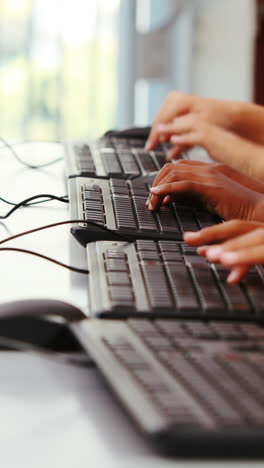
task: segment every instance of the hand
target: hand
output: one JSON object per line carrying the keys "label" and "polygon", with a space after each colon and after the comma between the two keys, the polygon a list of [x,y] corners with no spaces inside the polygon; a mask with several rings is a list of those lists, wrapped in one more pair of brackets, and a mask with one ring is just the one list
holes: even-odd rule
{"label": "hand", "polygon": [[[158,128],[159,124],[166,124],[170,123],[177,118],[186,115],[195,115],[199,119],[218,126],[229,129],[232,129],[235,123],[235,116],[238,114],[241,103],[206,98],[178,92],[172,92],[167,97],[154,119],[153,125],[150,133],[146,147],[148,151],[154,148],[160,141],[163,142],[169,139],[170,134],[165,132],[161,134]],[[174,156],[186,148],[186,145],[179,145],[174,150]]]}
{"label": "hand", "polygon": [[[264,111],[263,107],[255,104],[221,100],[211,99],[178,92],[171,92],[167,97],[155,117],[146,147],[148,151],[154,149],[160,140],[162,142],[169,140],[170,134],[165,132],[161,134],[158,128],[159,124],[167,124],[180,117],[190,115],[190,116],[207,123],[236,133],[242,137],[250,140],[255,143],[264,144],[264,136],[263,132],[264,122]],[[178,142],[169,155],[169,158],[177,157],[184,149],[188,148],[188,145]]]}
{"label": "hand", "polygon": [[[218,262],[230,268],[231,272],[227,278],[228,284],[237,283],[243,279],[252,264],[264,264],[264,223],[250,222],[239,220],[233,220],[228,222],[203,229],[198,232],[186,232],[184,235],[184,241],[193,246],[203,246],[198,248],[198,254],[206,256],[208,260],[215,263]],[[212,242],[217,243],[217,245],[209,246]]]}
{"label": "hand", "polygon": [[264,221],[264,195],[248,188],[228,177],[223,173],[225,169],[223,165],[210,164],[188,161],[180,161],[174,164],[166,164],[161,170],[155,179],[146,204],[150,210],[154,210],[158,209],[163,201],[168,202],[168,195],[175,197],[179,194],[191,194],[197,196],[204,201],[208,209],[217,213],[225,219],[240,218],[242,219]]}
{"label": "hand", "polygon": [[157,127],[160,135],[171,135],[170,140],[178,149],[179,144],[181,147],[200,146],[206,149],[209,154],[214,160],[227,164],[235,170],[237,170],[247,176],[262,180],[264,180],[264,146],[253,143],[231,132],[211,124],[198,118],[194,115],[189,114],[178,118],[174,120],[170,123],[161,125]]}

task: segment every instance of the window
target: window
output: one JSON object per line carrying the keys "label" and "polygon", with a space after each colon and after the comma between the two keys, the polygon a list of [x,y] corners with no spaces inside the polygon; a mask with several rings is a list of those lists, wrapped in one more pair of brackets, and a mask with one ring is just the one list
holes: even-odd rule
{"label": "window", "polygon": [[119,0],[0,0],[0,134],[9,139],[50,139],[95,137],[114,125],[117,95],[117,56]]}

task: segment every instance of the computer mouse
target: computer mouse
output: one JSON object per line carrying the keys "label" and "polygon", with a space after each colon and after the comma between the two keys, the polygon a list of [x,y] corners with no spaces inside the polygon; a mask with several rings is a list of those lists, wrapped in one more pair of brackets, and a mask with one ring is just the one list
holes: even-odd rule
{"label": "computer mouse", "polygon": [[30,316],[34,317],[57,316],[61,317],[67,321],[80,320],[86,318],[85,314],[79,309],[73,305],[63,301],[58,300],[40,299],[29,299],[25,300],[21,300],[9,302],[1,303],[0,306],[0,320],[13,317]]}

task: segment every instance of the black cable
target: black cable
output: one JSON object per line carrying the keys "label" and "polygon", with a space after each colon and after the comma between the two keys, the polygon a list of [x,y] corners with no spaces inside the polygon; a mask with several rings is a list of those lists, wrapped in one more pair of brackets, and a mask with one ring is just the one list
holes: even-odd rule
{"label": "black cable", "polygon": [[[24,206],[29,206],[43,203],[47,202],[51,200],[51,198],[48,198],[48,199],[35,202],[31,203],[28,203]],[[12,206],[15,206],[19,203],[14,203],[7,200],[2,197],[0,197],[0,200],[5,203]],[[58,201],[64,201],[65,199],[68,204],[69,202],[68,194],[58,198],[63,199]],[[42,195],[37,195],[40,196]]]}
{"label": "black cable", "polygon": [[[0,219],[4,219],[8,218],[11,214],[22,206],[29,206],[34,204],[46,202],[52,200],[56,200],[65,203],[69,203],[69,201],[66,197],[68,196],[59,197],[54,195],[48,194],[40,194],[28,198],[16,204],[14,204],[13,208],[5,215],[4,216],[0,216]],[[46,198],[46,200],[41,201],[33,203],[28,203],[31,201],[36,199],[38,198]],[[13,205],[12,203],[7,201],[0,197],[0,200],[4,201],[6,203]]]}
{"label": "black cable", "polygon": [[9,237],[2,240],[0,240],[0,245],[11,240],[36,232],[50,228],[62,225],[69,224],[84,223],[86,224],[95,226],[107,232],[111,232],[112,233],[117,237],[118,237],[122,240],[130,243],[134,241],[130,239],[129,238],[98,223],[90,221],[86,221],[83,219],[78,219],[76,220],[70,220],[54,223],[47,225],[46,225],[26,231],[17,234]]}
{"label": "black cable", "polygon": [[18,162],[28,168],[33,169],[39,169],[47,167],[56,163],[64,159],[63,157],[60,157],[46,163],[41,164],[37,165],[32,164],[28,163],[21,158],[14,149],[13,146],[8,143],[4,138],[0,136],[0,141],[2,142],[4,147],[7,147]]}
{"label": "black cable", "polygon": [[21,340],[0,336],[0,346],[7,348],[16,350],[26,352],[34,353],[43,358],[50,359],[54,362],[54,360],[62,364],[82,366],[89,367],[94,367],[95,363],[86,354],[82,353],[62,353],[50,350],[43,347],[30,344]]}

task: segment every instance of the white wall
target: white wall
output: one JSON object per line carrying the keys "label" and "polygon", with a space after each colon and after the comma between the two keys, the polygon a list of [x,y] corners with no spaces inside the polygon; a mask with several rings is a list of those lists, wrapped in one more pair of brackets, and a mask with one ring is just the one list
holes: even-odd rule
{"label": "white wall", "polygon": [[253,52],[255,29],[255,0],[197,0],[200,6],[194,30],[193,46],[192,79],[192,93],[221,98],[250,101],[252,97],[253,83]]}

